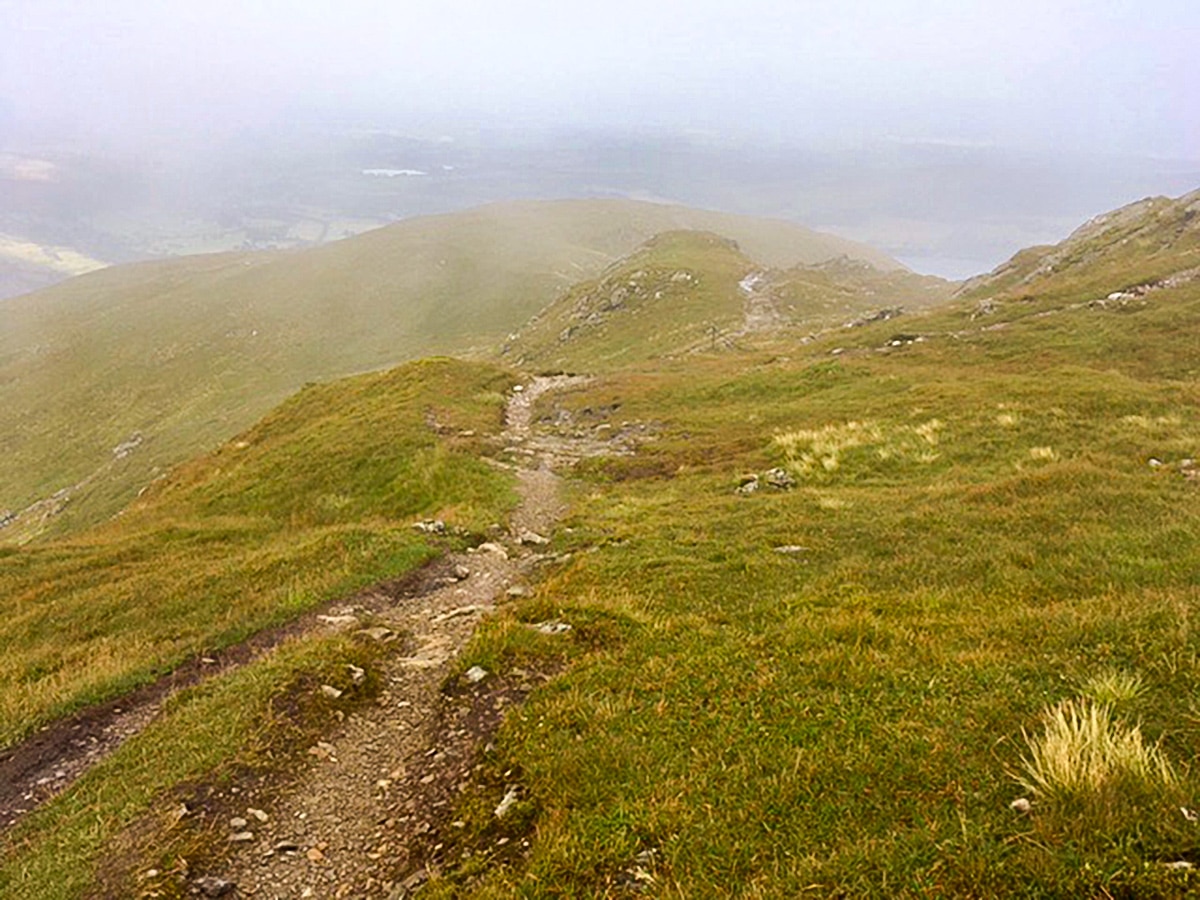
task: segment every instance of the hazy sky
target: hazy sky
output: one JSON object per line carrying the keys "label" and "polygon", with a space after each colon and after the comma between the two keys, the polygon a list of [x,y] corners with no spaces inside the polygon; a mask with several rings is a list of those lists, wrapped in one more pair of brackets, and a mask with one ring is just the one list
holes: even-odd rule
{"label": "hazy sky", "polygon": [[344,114],[400,129],[421,118],[471,123],[553,124],[684,128],[729,135],[763,135],[833,144],[879,138],[994,143],[1016,148],[1114,151],[1194,159],[1200,157],[1200,7],[1196,0],[840,0],[690,0],[444,0],[419,3],[403,0],[0,0],[0,138],[17,123],[51,122],[100,134],[139,136],[149,131],[280,125],[312,117]]}

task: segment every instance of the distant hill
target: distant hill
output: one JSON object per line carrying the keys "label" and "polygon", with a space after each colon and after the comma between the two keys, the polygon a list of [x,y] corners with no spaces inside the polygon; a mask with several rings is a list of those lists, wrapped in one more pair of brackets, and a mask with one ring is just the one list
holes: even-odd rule
{"label": "distant hill", "polygon": [[1024,249],[990,273],[966,281],[958,293],[965,297],[996,296],[1017,297],[1023,294],[1068,295],[1086,289],[1110,291],[1156,281],[1176,273],[1200,266],[1200,189],[1176,199],[1160,197],[1145,199],[1091,219],[1058,244]]}
{"label": "distant hill", "polygon": [[747,256],[766,266],[783,267],[846,256],[899,272],[904,267],[869,247],[787,223],[622,200],[503,203],[463,213],[413,220],[305,251],[219,254],[112,267],[0,305],[0,520],[41,500],[19,529],[0,531],[24,539],[52,524],[60,531],[101,518],[115,510],[159,471],[244,428],[306,382],[374,369],[417,356],[491,347],[572,284],[591,278],[659,232],[676,229],[706,229],[736,241]]}
{"label": "distant hill", "polygon": [[564,368],[597,371],[665,355],[727,348],[755,333],[781,334],[800,327],[807,333],[844,322],[870,310],[920,309],[949,298],[954,284],[935,277],[921,276],[896,268],[882,270],[865,261],[844,256],[812,264],[780,269],[769,268],[745,254],[737,243],[708,231],[676,231],[659,234],[594,278],[575,285],[542,310],[506,342],[502,355],[517,365],[548,369]]}

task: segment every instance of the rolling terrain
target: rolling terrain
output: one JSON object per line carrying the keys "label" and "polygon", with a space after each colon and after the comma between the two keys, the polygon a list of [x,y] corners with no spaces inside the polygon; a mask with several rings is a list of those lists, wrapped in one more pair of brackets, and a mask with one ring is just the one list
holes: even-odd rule
{"label": "rolling terrain", "polygon": [[[8,744],[60,715],[367,584],[411,570],[440,549],[540,554],[529,584],[502,596],[447,673],[419,755],[380,767],[379,736],[363,730],[409,703],[392,675],[425,659],[417,642],[380,646],[352,635],[305,634],[271,654],[176,694],[150,726],[0,838],[0,891],[11,897],[180,896],[201,889],[296,897],[304,885],[337,897],[1186,896],[1196,891],[1200,678],[1198,493],[1200,489],[1200,227],[1191,196],[1147,201],[1093,220],[1056,247],[1034,248],[962,288],[844,260],[768,260],[723,231],[665,228],[548,296],[491,361],[434,360],[304,389],[253,428],[175,470],[109,523],[0,553],[0,636]],[[500,527],[527,478],[554,479],[570,507],[553,535]],[[348,843],[329,787],[339,769],[371,817]],[[547,382],[534,376],[561,369],[584,376]],[[445,520],[447,537],[430,537],[431,517]],[[422,598],[396,598],[415,616]],[[112,661],[96,676],[97,647]]]}
{"label": "rolling terrain", "polygon": [[847,255],[891,271],[900,265],[870,248],[784,223],[623,200],[499,204],[467,213],[413,220],[318,248],[294,252],[212,255],[115,267],[2,304],[0,315],[0,520],[25,512],[0,533],[7,542],[28,540],[44,531],[61,534],[109,516],[166,468],[237,433],[307,382],[375,369],[421,355],[489,349],[570,285],[599,272],[658,232],[681,227],[718,230],[762,265],[784,267]]}

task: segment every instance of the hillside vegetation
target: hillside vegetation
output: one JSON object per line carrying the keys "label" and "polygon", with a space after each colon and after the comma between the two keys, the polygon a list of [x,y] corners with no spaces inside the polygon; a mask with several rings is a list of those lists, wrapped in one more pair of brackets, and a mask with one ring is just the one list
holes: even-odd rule
{"label": "hillside vegetation", "polygon": [[415,517],[437,514],[466,531],[480,532],[504,515],[514,499],[506,477],[477,459],[482,442],[499,431],[509,375],[489,366],[429,359],[387,372],[305,389],[243,435],[161,479],[119,517],[80,536],[0,554],[0,748],[54,717],[126,690],[205,652],[211,652],[361,586],[409,571],[437,554],[437,547],[410,527]]}
{"label": "hillside vegetation", "polygon": [[310,250],[284,253],[225,254],[115,267],[0,305],[0,518],[25,511],[19,523],[0,532],[0,540],[21,542],[46,531],[59,535],[110,515],[164,468],[211,447],[247,426],[306,382],[379,368],[419,356],[493,346],[574,282],[593,276],[655,234],[673,228],[709,228],[739,242],[746,252],[766,265],[788,266],[847,254],[886,269],[900,266],[873,249],[785,223],[628,201],[566,201],[494,205],[466,213],[416,219]]}
{"label": "hillside vegetation", "polygon": [[[1185,278],[1124,305],[1090,306],[1085,301],[1129,287],[1124,273],[1103,278],[1084,266],[1028,302],[1048,314],[1022,316],[999,328],[971,302],[902,323],[910,337],[896,341],[897,321],[878,322],[820,339],[788,360],[774,352],[710,356],[636,375],[618,374],[543,411],[548,424],[599,427],[594,411],[616,408],[620,418],[657,417],[660,438],[634,458],[594,464],[580,483],[569,548],[591,547],[512,616],[515,621],[610,619],[613,637],[508,720],[495,768],[518,773],[529,804],[533,850],[523,859],[492,850],[498,833],[491,794],[478,799],[464,847],[494,861],[461,864],[425,892],[430,896],[612,896],[636,884],[655,896],[1183,896],[1196,888],[1185,864],[1200,855],[1195,823],[1200,634],[1193,627],[1200,591],[1199,453],[1200,282]],[[489,625],[467,663],[525,665],[511,621]],[[1160,277],[1191,266],[1191,236],[1153,262]],[[1091,744],[1071,744],[1066,708],[1094,717]],[[1105,741],[1132,748],[1127,756],[1104,756]]]}
{"label": "hillside vegetation", "polygon": [[948,282],[895,269],[881,270],[865,262],[844,257],[809,265],[770,269],[745,254],[736,242],[705,231],[672,231],[655,236],[631,254],[610,266],[597,278],[577,284],[553,301],[506,341],[501,354],[515,365],[544,369],[607,371],[655,359],[722,348],[733,349],[749,335],[767,331],[794,339],[838,325],[872,311],[891,316],[946,301],[954,288]]}
{"label": "hillside vegetation", "polygon": [[[420,877],[372,863],[418,897],[1169,897],[1194,895],[1200,854],[1200,629],[1200,517],[1200,287],[1195,256],[1200,226],[1184,201],[1153,201],[1075,233],[1086,255],[1039,274],[1028,253],[949,303],[934,302],[947,288],[846,263],[755,268],[737,246],[713,234],[667,233],[562,295],[516,337],[507,357],[533,370],[577,367],[598,377],[563,382],[533,407],[534,429],[549,447],[638,430],[637,452],[585,457],[569,472],[570,515],[554,537],[541,580],[486,619],[456,669],[513,684],[535,671],[557,673],[507,716],[422,848]],[[70,578],[106,584],[149,535],[162,553],[183,520],[223,551],[288,553],[291,579],[323,578],[321,592],[400,568],[429,551],[403,528],[402,518],[443,508],[474,530],[505,510],[508,481],[481,458],[520,452],[495,441],[501,397],[518,373],[444,359],[304,391],[239,441],[179,470],[115,522],[69,541],[9,550],[0,566],[20,592],[7,645],[22,654],[7,676],[14,687],[37,673],[38,653],[65,655],[105,626]],[[173,797],[174,776],[130,760],[155,758],[156,740],[185,744],[213,724],[240,684],[257,684],[254,710],[292,668],[286,655],[182,700],[156,729],[130,741],[105,771],[58,798],[0,847],[0,882],[29,897],[84,897],[106,848],[159,850],[134,824]],[[303,554],[304,542],[365,531],[368,553]],[[183,586],[163,608],[174,615],[209,591],[209,582]],[[770,297],[777,316],[748,329],[749,300]],[[244,614],[245,629],[288,613],[284,602]],[[17,713],[28,726],[60,711],[61,699]],[[208,762],[187,768],[186,778],[215,778]],[[736,339],[708,341],[701,321]],[[568,625],[547,638],[528,625]],[[452,703],[463,681],[452,676],[444,690]],[[270,717],[240,712],[246,730]],[[800,328],[809,303],[821,326]],[[284,798],[302,773],[275,786]],[[416,547],[397,559],[402,533]],[[421,475],[442,460],[447,477]],[[47,641],[51,624],[70,639]]]}

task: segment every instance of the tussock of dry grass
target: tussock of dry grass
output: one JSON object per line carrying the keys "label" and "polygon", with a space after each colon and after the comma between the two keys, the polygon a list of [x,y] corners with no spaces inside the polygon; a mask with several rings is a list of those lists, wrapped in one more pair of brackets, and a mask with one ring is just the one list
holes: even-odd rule
{"label": "tussock of dry grass", "polygon": [[1042,734],[1034,736],[1026,735],[1030,753],[1023,761],[1022,783],[1041,798],[1069,802],[1102,800],[1125,788],[1152,790],[1172,787],[1178,780],[1173,768],[1157,746],[1146,743],[1139,726],[1125,724],[1114,718],[1111,706],[1088,699],[1070,699],[1051,707],[1044,713]]}

